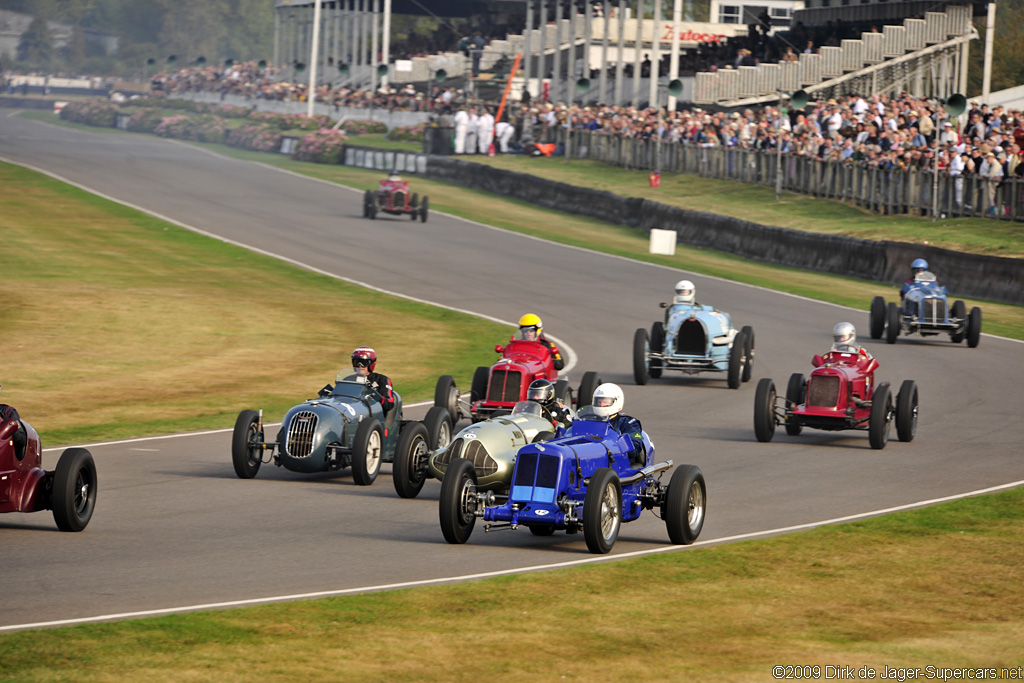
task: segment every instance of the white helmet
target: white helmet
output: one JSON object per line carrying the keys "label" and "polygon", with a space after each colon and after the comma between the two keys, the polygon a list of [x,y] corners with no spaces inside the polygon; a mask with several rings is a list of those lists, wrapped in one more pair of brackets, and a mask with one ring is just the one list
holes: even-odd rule
{"label": "white helmet", "polygon": [[854,325],[849,322],[841,322],[834,327],[833,336],[835,345],[840,346],[850,346],[855,344],[856,338],[856,331]]}
{"label": "white helmet", "polygon": [[681,280],[675,284],[675,303],[680,304],[692,304],[695,300],[695,286],[690,280]]}
{"label": "white helmet", "polygon": [[624,404],[624,396],[622,390],[618,385],[611,383],[606,383],[598,386],[593,395],[592,405],[594,414],[604,418],[610,418],[621,412]]}

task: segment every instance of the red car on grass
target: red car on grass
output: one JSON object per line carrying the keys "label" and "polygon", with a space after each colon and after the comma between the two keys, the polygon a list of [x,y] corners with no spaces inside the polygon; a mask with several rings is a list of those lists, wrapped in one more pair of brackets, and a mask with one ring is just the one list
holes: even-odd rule
{"label": "red car on grass", "polygon": [[815,367],[808,380],[802,373],[794,373],[790,378],[784,399],[780,406],[773,379],[761,379],[755,393],[754,428],[757,441],[766,442],[772,440],[776,425],[783,425],[790,436],[799,435],[804,427],[833,431],[853,429],[867,430],[872,449],[883,449],[888,441],[891,422],[895,419],[899,441],[909,442],[915,437],[918,415],[918,388],[913,380],[904,380],[894,402],[889,382],[874,383],[874,373],[879,365],[878,360],[862,352],[846,352],[833,350],[823,356],[815,354],[812,363]]}
{"label": "red car on grass", "polygon": [[408,215],[414,222],[418,216],[422,222],[426,222],[428,216],[429,198],[425,194],[421,199],[417,193],[409,193],[409,182],[402,180],[397,174],[393,173],[387,179],[382,180],[377,190],[366,190],[364,195],[363,210],[364,217],[375,219],[378,212],[396,215]]}
{"label": "red car on grass", "polygon": [[58,528],[63,531],[81,531],[87,526],[93,513],[97,495],[97,473],[92,455],[85,448],[68,448],[62,454],[54,471],[42,470],[42,450],[39,435],[28,423],[17,419],[0,421],[0,513],[51,510]]}
{"label": "red car on grass", "polygon": [[601,379],[597,372],[585,372],[575,397],[567,379],[560,379],[549,350],[542,342],[522,339],[518,330],[506,346],[496,345],[495,351],[503,357],[490,367],[477,367],[473,377],[469,404],[463,401],[452,377],[447,375],[440,377],[435,389],[435,406],[441,406],[448,411],[453,424],[463,417],[469,417],[476,422],[510,412],[517,402],[527,400],[528,387],[535,379],[547,379],[555,385],[555,397],[568,407],[589,405]]}

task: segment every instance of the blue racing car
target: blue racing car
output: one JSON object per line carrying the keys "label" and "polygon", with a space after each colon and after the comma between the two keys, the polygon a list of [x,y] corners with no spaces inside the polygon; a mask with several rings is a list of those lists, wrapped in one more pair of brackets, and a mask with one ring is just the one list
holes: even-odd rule
{"label": "blue racing car", "polygon": [[702,471],[694,465],[679,465],[666,486],[659,481],[663,473],[672,467],[672,461],[654,463],[654,447],[645,431],[635,435],[619,434],[606,419],[595,414],[592,405],[582,409],[568,431],[553,440],[526,445],[518,450],[510,491],[505,495],[478,491],[476,473],[472,462],[461,458],[452,459],[443,480],[440,501],[440,521],[444,538],[451,543],[466,543],[478,518],[485,520],[485,530],[529,528],[534,535],[547,536],[561,529],[572,535],[582,531],[590,552],[608,554],[616,540],[622,523],[637,520],[644,509],[655,510],[664,521],[673,544],[690,544],[696,540],[702,528],[706,506],[706,488]]}
{"label": "blue racing car", "polygon": [[924,270],[915,272],[913,279],[906,284],[902,304],[891,302],[887,304],[881,295],[873,298],[870,309],[870,334],[873,339],[880,339],[884,333],[887,343],[894,344],[900,334],[919,334],[924,337],[948,333],[953,343],[960,343],[966,338],[969,347],[974,348],[980,341],[982,314],[980,307],[973,307],[968,315],[964,301],[958,300],[949,307],[946,287],[939,285],[936,276],[931,272]]}

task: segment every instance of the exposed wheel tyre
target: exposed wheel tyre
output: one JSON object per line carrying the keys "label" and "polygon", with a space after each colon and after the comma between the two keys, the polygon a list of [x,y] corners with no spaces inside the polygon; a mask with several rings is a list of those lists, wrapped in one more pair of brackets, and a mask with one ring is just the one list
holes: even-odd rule
{"label": "exposed wheel tyre", "polygon": [[444,375],[438,378],[435,389],[434,405],[444,408],[448,413],[453,424],[459,420],[459,394],[454,379],[449,375]]}
{"label": "exposed wheel tyre", "polygon": [[401,431],[396,448],[392,471],[395,490],[401,498],[414,498],[419,494],[427,478],[425,464],[429,453],[427,428],[422,424],[415,421],[405,426]]}
{"label": "exposed wheel tyre", "polygon": [[253,478],[257,473],[262,462],[262,445],[255,445],[264,442],[263,434],[259,427],[259,413],[254,410],[242,410],[235,422],[232,440],[232,463],[237,476],[244,479]]}
{"label": "exposed wheel tyre", "polygon": [[648,383],[649,379],[649,359],[650,347],[648,334],[645,328],[639,328],[635,331],[633,346],[633,366],[634,378],[637,385],[644,385]]}
{"label": "exposed wheel tyre", "polygon": [[612,468],[598,468],[591,477],[584,501],[583,520],[584,537],[589,550],[596,554],[606,554],[611,550],[616,540],[621,526],[622,510],[622,497],[620,480]]}
{"label": "exposed wheel tyre", "polygon": [[869,421],[869,440],[871,448],[878,450],[883,449],[887,444],[889,437],[891,418],[893,411],[893,402],[890,388],[887,383],[881,383],[874,391]]}
{"label": "exposed wheel tyre", "polygon": [[535,524],[531,525],[527,525],[531,533],[536,536],[545,537],[553,535],[555,531],[555,527],[551,525],[542,525]]}
{"label": "exposed wheel tyre", "polygon": [[742,382],[742,376],[746,360],[746,337],[742,331],[734,337],[729,356],[729,366],[727,372],[727,384],[730,389],[738,389]]}
{"label": "exposed wheel tyre", "polygon": [[359,423],[354,437],[352,453],[352,465],[353,477],[356,484],[363,486],[372,485],[380,471],[382,459],[382,428],[380,422],[375,418],[367,418]]}
{"label": "exposed wheel tyre", "polygon": [[439,516],[442,533],[446,541],[452,544],[462,544],[468,540],[475,524],[476,497],[475,497],[477,480],[475,470],[471,462],[463,458],[455,458],[450,463],[443,478],[439,502]]}
{"label": "exposed wheel tyre", "polygon": [[419,214],[421,222],[423,223],[427,222],[428,214],[429,198],[425,195],[419,208]]}
{"label": "exposed wheel tyre", "polygon": [[476,401],[483,400],[486,396],[489,381],[490,371],[490,367],[482,366],[476,368],[473,377],[471,387],[471,403]]}
{"label": "exposed wheel tyre", "polygon": [[[800,373],[794,373],[790,378],[787,387],[786,395],[787,405],[787,412],[793,408],[804,403],[806,395],[807,381],[804,375]],[[795,423],[792,424],[788,423],[785,426],[786,433],[791,436],[796,436],[800,434],[802,430],[802,425]]]}
{"label": "exposed wheel tyre", "polygon": [[957,319],[962,321],[960,328],[951,334],[951,342],[957,344],[962,342],[967,334],[968,320],[967,312],[965,303],[961,300],[957,300],[953,304],[950,310],[950,315],[951,319]]}
{"label": "exposed wheel tyre", "polygon": [[427,433],[427,441],[429,450],[438,450],[446,447],[450,444],[453,428],[451,419],[447,409],[439,406],[432,406],[428,411],[423,423]]}
{"label": "exposed wheel tyre", "polygon": [[980,341],[980,337],[982,324],[982,312],[980,307],[973,307],[970,312],[968,319],[967,332],[966,337],[968,346],[971,348],[977,347]]}
{"label": "exposed wheel tyre", "polygon": [[[409,203],[410,208],[414,209],[418,207],[419,203],[419,198],[418,193],[412,193]],[[416,213],[412,213],[413,217],[415,218]]]}
{"label": "exposed wheel tyre", "polygon": [[560,379],[554,383],[554,394],[556,399],[565,405],[570,406],[572,405],[572,392],[568,380]]}
{"label": "exposed wheel tyre", "polygon": [[916,383],[912,380],[904,380],[899,391],[896,402],[896,417],[897,435],[900,442],[911,442],[916,434],[918,418],[918,389]]}
{"label": "exposed wheel tyre", "polygon": [[775,415],[776,393],[773,381],[769,378],[762,378],[755,389],[754,426],[755,436],[759,442],[768,442],[772,440],[775,430]]}
{"label": "exposed wheel tyre", "polygon": [[871,339],[880,339],[885,331],[886,319],[886,304],[884,298],[880,296],[875,296],[872,300],[870,307],[869,320],[869,328]]}
{"label": "exposed wheel tyre", "polygon": [[662,512],[671,542],[678,545],[692,544],[700,534],[705,517],[706,507],[706,486],[702,472],[698,467],[691,465],[680,465],[674,471],[669,484]]}
{"label": "exposed wheel tyre", "polygon": [[363,203],[363,217],[369,218],[374,201],[373,194],[371,190],[367,190],[364,194]]}
{"label": "exposed wheel tyre", "polygon": [[537,443],[547,441],[555,438],[555,434],[551,431],[544,431],[538,432],[532,440],[531,443]]}
{"label": "exposed wheel tyre", "polygon": [[60,531],[75,532],[82,531],[88,524],[94,511],[97,495],[97,487],[98,479],[94,460],[90,452],[83,448],[69,448],[62,453],[54,474],[51,502],[52,512],[55,521]]}
{"label": "exposed wheel tyre", "polygon": [[753,328],[750,326],[745,326],[740,330],[746,337],[746,344],[745,351],[746,359],[741,377],[742,382],[747,382],[752,378],[753,363],[755,352],[755,337]]}
{"label": "exposed wheel tyre", "polygon": [[889,302],[886,311],[886,342],[893,345],[896,341],[900,331],[900,310],[898,305],[894,302]]}
{"label": "exposed wheel tyre", "polygon": [[597,388],[602,382],[600,375],[597,372],[589,371],[584,373],[578,392],[577,399],[577,407],[591,405],[593,401],[593,395]]}
{"label": "exposed wheel tyre", "polygon": [[[659,353],[664,353],[665,332],[663,322],[657,321],[652,324],[650,340],[650,348],[652,352]],[[648,366],[649,370],[649,375],[653,380],[662,377],[663,368],[661,359],[651,359]]]}

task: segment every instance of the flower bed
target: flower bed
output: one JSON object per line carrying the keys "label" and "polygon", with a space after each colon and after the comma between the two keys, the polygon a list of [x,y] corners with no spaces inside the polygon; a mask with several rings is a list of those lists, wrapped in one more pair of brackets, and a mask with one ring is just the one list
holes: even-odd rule
{"label": "flower bed", "polygon": [[265,152],[275,152],[280,149],[282,133],[267,124],[247,124],[227,132],[226,144],[235,147]]}
{"label": "flower bed", "polygon": [[118,109],[117,105],[101,100],[83,100],[85,101],[70,102],[61,110],[60,119],[94,126],[111,127],[115,125]]}
{"label": "flower bed", "polygon": [[387,126],[382,122],[370,120],[353,120],[342,123],[342,129],[346,134],[351,135],[378,134],[387,132]]}
{"label": "flower bed", "polygon": [[225,139],[225,129],[221,120],[217,117],[210,115],[203,115],[191,116],[180,114],[164,118],[155,128],[153,132],[157,135],[170,138],[216,143],[223,143]]}
{"label": "flower bed", "polygon": [[157,108],[144,108],[134,112],[130,117],[126,128],[131,131],[149,133],[153,133],[158,125],[163,121],[164,117],[163,112]]}
{"label": "flower bed", "polygon": [[303,137],[292,156],[296,160],[330,164],[338,164],[341,160],[347,138],[345,134],[339,130],[323,128],[322,129],[309,133]]}
{"label": "flower bed", "polygon": [[402,126],[393,128],[388,134],[388,139],[395,141],[424,142],[424,133],[426,126],[425,122],[411,126]]}

